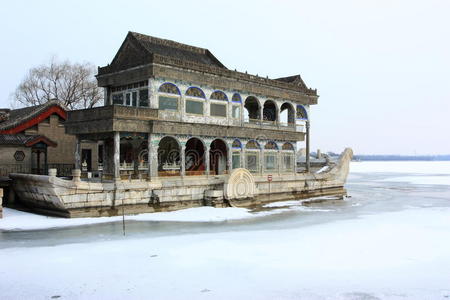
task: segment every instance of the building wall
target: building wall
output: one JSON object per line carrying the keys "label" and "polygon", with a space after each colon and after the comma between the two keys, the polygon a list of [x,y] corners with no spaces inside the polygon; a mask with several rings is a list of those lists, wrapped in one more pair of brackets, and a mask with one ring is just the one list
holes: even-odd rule
{"label": "building wall", "polygon": [[[75,152],[76,138],[74,135],[66,134],[64,123],[61,121],[59,116],[54,114],[47,119],[41,122],[35,127],[30,128],[25,131],[25,134],[43,135],[57,143],[57,147],[48,147],[48,164],[75,164]],[[91,149],[92,157],[92,168],[97,169],[98,146],[96,142],[84,142],[80,145],[82,149]]]}
{"label": "building wall", "polygon": [[[26,172],[31,166],[31,148],[23,146],[6,146],[2,145],[4,146],[0,146],[0,176],[5,176],[10,173],[15,172]],[[17,151],[22,151],[25,155],[23,161],[17,161],[14,156]]]}

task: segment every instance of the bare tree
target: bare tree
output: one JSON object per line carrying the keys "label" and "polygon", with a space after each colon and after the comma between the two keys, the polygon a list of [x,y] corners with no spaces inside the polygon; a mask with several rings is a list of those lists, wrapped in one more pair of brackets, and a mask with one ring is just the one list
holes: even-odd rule
{"label": "bare tree", "polygon": [[94,77],[95,71],[94,65],[87,63],[80,64],[76,63],[73,64],[68,61],[60,62],[53,58],[46,64],[30,69],[27,75],[17,88],[13,96],[15,102],[21,106],[28,106],[39,105],[56,98],[60,103],[64,105],[69,109],[75,109],[90,108],[99,104],[103,99],[103,91],[98,87]]}

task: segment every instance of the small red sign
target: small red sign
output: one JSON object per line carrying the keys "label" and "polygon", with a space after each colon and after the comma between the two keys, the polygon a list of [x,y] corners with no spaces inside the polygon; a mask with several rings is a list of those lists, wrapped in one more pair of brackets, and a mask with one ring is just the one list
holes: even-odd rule
{"label": "small red sign", "polygon": [[267,178],[267,179],[270,183],[272,180],[272,175],[268,175]]}

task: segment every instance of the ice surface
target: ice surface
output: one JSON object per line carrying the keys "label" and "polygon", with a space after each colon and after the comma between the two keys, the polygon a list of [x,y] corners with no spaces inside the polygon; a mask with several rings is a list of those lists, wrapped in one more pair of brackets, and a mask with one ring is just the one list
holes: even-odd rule
{"label": "ice surface", "polygon": [[121,240],[62,245],[53,247],[12,248],[0,250],[2,261],[0,288],[1,299],[47,299],[56,295],[64,299],[94,298],[99,299],[189,299],[442,299],[450,294],[450,241],[448,237],[450,208],[423,208],[365,216],[360,218],[292,229],[231,232],[133,239],[125,237]]}
{"label": "ice surface", "polygon": [[450,161],[364,161],[362,162],[351,162],[350,169],[350,173],[372,173],[374,172],[391,173],[424,174],[443,174],[450,175]]}
{"label": "ice surface", "polygon": [[393,182],[406,182],[414,184],[418,184],[437,185],[450,185],[450,176],[403,176],[399,177],[392,177],[384,179],[382,179],[382,181]]}
{"label": "ice surface", "polygon": [[[53,217],[49,217],[20,211],[14,209],[4,208],[4,218],[0,220],[0,230],[31,230],[66,227],[122,221],[122,216],[93,218],[77,218],[69,219]],[[135,215],[125,216],[125,220],[146,221],[166,221],[189,222],[205,222],[233,220],[258,216],[250,213],[248,209],[244,208],[237,208],[233,207],[227,208],[199,207],[170,212],[148,213]]]}

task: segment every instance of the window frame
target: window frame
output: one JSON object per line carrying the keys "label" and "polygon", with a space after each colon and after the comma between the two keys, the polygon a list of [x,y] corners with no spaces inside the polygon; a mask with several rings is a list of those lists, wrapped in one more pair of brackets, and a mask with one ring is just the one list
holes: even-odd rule
{"label": "window frame", "polygon": [[[184,109],[185,114],[195,116],[205,116],[205,100],[202,98],[188,96],[185,98]],[[198,102],[198,103],[202,103],[202,114],[195,113],[191,112],[187,112],[187,101]]]}

